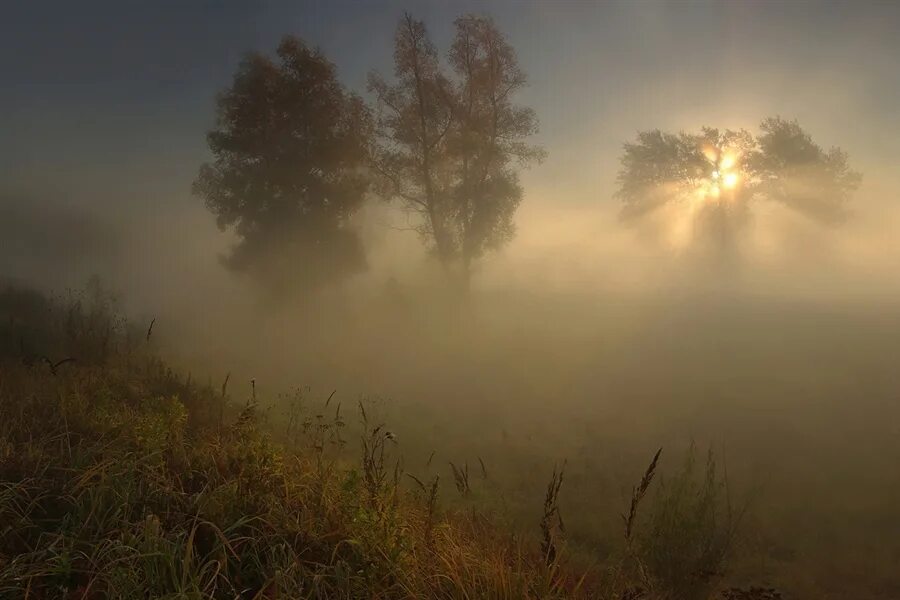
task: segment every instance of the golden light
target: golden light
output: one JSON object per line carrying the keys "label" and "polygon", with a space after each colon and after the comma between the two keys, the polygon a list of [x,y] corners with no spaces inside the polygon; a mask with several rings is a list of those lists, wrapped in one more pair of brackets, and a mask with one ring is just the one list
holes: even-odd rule
{"label": "golden light", "polygon": [[670,243],[674,249],[682,249],[690,243],[698,216],[705,207],[718,206],[741,200],[738,189],[741,185],[743,176],[740,164],[740,152],[730,149],[722,149],[711,146],[704,146],[701,150],[703,155],[708,161],[708,170],[692,181],[690,188],[682,189],[684,202],[679,204],[679,209],[671,213],[667,219],[670,225]]}
{"label": "golden light", "polygon": [[723,196],[724,190],[733,190],[738,187],[740,180],[738,161],[738,154],[708,146],[703,148],[703,154],[711,163],[712,169],[706,179],[700,182],[696,190],[698,199],[708,201],[718,201],[733,197],[731,195]]}
{"label": "golden light", "polygon": [[722,185],[727,189],[732,189],[737,185],[739,178],[737,173],[733,172],[730,172],[725,174],[722,181]]}

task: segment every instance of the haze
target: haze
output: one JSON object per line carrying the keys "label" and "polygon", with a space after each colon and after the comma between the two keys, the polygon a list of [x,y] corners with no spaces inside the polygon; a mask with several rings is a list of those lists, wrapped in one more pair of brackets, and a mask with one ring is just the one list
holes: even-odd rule
{"label": "haze", "polygon": [[[900,353],[900,197],[900,76],[900,5],[892,2],[373,2],[292,0],[255,3],[24,2],[4,5],[0,36],[0,277],[51,292],[80,287],[93,274],[120,295],[129,318],[155,324],[162,352],[199,379],[219,382],[230,372],[239,397],[252,377],[273,407],[281,393],[306,385],[313,397],[379,397],[411,463],[436,450],[443,464],[484,457],[515,523],[541,502],[541,487],[553,463],[567,458],[571,475],[563,496],[573,543],[603,553],[602,533],[616,526],[623,499],[656,447],[663,445],[673,470],[691,442],[726,456],[737,487],[754,498],[753,547],[738,568],[811,597],[895,598],[900,592],[900,470],[897,357]],[[363,236],[368,265],[366,272],[307,297],[275,303],[246,279],[223,268],[221,257],[235,242],[190,190],[200,165],[210,160],[205,134],[214,125],[215,95],[228,86],[244,52],[272,52],[285,33],[301,37],[335,63],[340,81],[369,101],[368,72],[393,73],[393,34],[405,10],[425,22],[440,53],[450,45],[456,16],[489,13],[515,49],[529,82],[516,101],[535,110],[547,159],[522,171],[523,197],[512,242],[478,262],[465,300],[451,293],[399,206],[372,197],[353,221]],[[840,146],[863,177],[845,222],[824,226],[778,204],[757,204],[739,246],[738,259],[723,271],[691,246],[657,234],[673,222],[663,213],[655,223],[625,223],[615,191],[623,145],[644,130],[697,131],[703,126],[754,130],[771,115],[797,121],[822,147]],[[855,543],[863,559],[834,559]]]}

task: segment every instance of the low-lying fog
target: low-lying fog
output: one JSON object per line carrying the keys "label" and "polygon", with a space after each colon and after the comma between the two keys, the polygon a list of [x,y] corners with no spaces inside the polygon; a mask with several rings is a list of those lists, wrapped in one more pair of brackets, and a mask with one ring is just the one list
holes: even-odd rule
{"label": "low-lying fog", "polygon": [[[896,30],[875,13],[810,25],[802,14],[787,14],[770,36],[754,37],[772,24],[752,19],[725,44],[709,40],[722,53],[709,63],[678,62],[665,48],[692,29],[686,16],[665,23],[639,7],[628,23],[654,46],[626,65],[615,62],[638,42],[617,36],[563,35],[581,13],[574,3],[556,14],[537,2],[521,14],[498,7],[497,21],[507,29],[532,84],[522,100],[535,106],[548,159],[523,174],[524,195],[513,243],[479,263],[468,297],[451,291],[400,210],[374,200],[356,219],[366,242],[369,270],[357,278],[308,298],[275,303],[219,263],[231,243],[189,188],[205,156],[203,134],[211,123],[214,92],[226,84],[240,47],[228,56],[207,86],[185,100],[185,114],[158,104],[101,119],[101,108],[76,105],[72,119],[56,116],[49,96],[29,106],[19,94],[13,135],[25,140],[30,122],[43,142],[4,152],[6,185],[0,197],[0,276],[57,292],[82,285],[93,273],[122,297],[124,311],[136,322],[156,318],[154,337],[162,353],[195,378],[219,384],[229,372],[232,399],[243,402],[254,377],[265,404],[302,385],[314,399],[332,392],[349,407],[361,396],[385,398],[384,412],[410,464],[438,451],[441,465],[484,457],[489,470],[509,472],[505,480],[527,508],[536,504],[553,463],[568,458],[571,472],[563,495],[575,524],[617,518],[621,498],[659,445],[673,465],[691,440],[726,457],[743,489],[759,490],[775,529],[810,533],[809,553],[864,537],[866,547],[886,549],[900,525],[900,403],[900,236],[900,113],[882,100],[896,89]],[[641,225],[624,223],[613,195],[620,150],[640,129],[695,130],[703,125],[753,129],[764,116],[779,115],[798,119],[819,144],[842,146],[864,179],[845,222],[825,227],[778,205],[758,204],[727,265],[665,210]],[[329,50],[329,41],[313,22],[300,19],[298,27]],[[384,33],[376,58],[389,56],[393,12]],[[543,24],[548,43],[528,44]],[[689,43],[689,57],[705,56],[698,43]],[[261,49],[282,33],[270,26]],[[337,56],[339,71],[349,59]]]}

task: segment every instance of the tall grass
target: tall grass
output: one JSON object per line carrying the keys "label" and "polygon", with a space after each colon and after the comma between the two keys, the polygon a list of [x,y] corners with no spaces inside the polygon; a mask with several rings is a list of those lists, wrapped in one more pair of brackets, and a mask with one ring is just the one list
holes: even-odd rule
{"label": "tall grass", "polygon": [[[151,352],[153,323],[132,327],[116,315],[113,301],[98,288],[86,296],[37,303],[36,296],[0,304],[7,314],[0,374],[0,598],[610,598],[699,598],[712,594],[725,563],[737,521],[732,513],[720,513],[723,487],[711,458],[699,479],[692,455],[681,473],[660,486],[642,523],[642,500],[652,484],[659,452],[636,489],[626,520],[629,559],[640,568],[625,568],[625,558],[588,566],[566,552],[561,518],[563,470],[555,471],[545,491],[543,510],[531,535],[515,535],[495,525],[473,505],[470,510],[442,509],[438,476],[425,481],[405,472],[397,438],[360,403],[358,425],[346,424],[334,394],[316,404],[304,389],[281,401],[288,414],[277,423],[267,423],[252,381],[247,399],[230,402],[227,377],[218,389],[197,384],[167,366]],[[456,489],[470,502],[469,469],[452,465]],[[27,336],[35,350],[29,353],[8,340]],[[482,478],[487,481],[487,468],[479,456]],[[37,352],[50,360],[33,360]]]}
{"label": "tall grass", "polygon": [[[291,443],[275,442],[283,436],[263,426],[254,387],[247,402],[229,407],[225,389],[199,386],[165,366],[147,350],[150,327],[132,337],[109,303],[99,295],[52,306],[53,324],[46,325],[40,353],[71,352],[75,361],[61,365],[32,360],[13,345],[3,353],[0,393],[0,598],[283,598],[546,597],[538,552],[467,516],[439,511],[437,479],[415,494],[401,487],[403,470],[393,435],[381,424],[370,422],[362,405],[358,462],[343,459],[344,424],[339,403],[312,414],[298,403],[286,433]],[[28,330],[23,318],[10,322],[7,337]]]}
{"label": "tall grass", "polygon": [[670,478],[662,477],[652,501],[647,526],[636,541],[636,547],[647,582],[661,597],[676,600],[702,599],[708,597],[725,575],[726,562],[730,555],[745,507],[738,509],[733,506],[727,480],[721,475],[712,452],[708,452],[704,467],[698,464],[695,447],[691,446],[685,457],[682,469]]}

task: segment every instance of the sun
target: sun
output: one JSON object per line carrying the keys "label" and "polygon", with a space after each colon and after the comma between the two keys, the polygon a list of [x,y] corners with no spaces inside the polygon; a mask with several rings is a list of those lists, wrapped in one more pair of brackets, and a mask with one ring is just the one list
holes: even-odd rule
{"label": "sun", "polygon": [[667,216],[668,228],[668,241],[673,249],[682,250],[688,246],[694,234],[698,217],[705,208],[722,207],[740,200],[740,188],[744,180],[744,175],[741,170],[739,152],[711,147],[706,147],[701,150],[708,161],[708,171],[692,181],[691,186],[682,188],[679,196],[684,202],[680,204],[680,210],[674,210]]}
{"label": "sun", "polygon": [[732,189],[736,187],[739,181],[739,175],[735,172],[727,172],[722,178],[722,186],[726,189]]}
{"label": "sun", "polygon": [[702,154],[709,160],[711,169],[708,176],[700,180],[696,189],[696,196],[699,200],[714,202],[724,201],[733,197],[733,192],[739,187],[741,180],[738,154],[713,148],[705,148]]}

